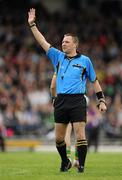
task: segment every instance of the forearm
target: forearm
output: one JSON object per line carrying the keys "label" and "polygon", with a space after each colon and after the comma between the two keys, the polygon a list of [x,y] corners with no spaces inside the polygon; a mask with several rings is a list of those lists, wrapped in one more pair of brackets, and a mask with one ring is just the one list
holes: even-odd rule
{"label": "forearm", "polygon": [[106,104],[105,99],[105,97],[101,87],[98,80],[96,80],[93,84],[96,95],[99,102],[99,103],[103,102],[102,103]]}
{"label": "forearm", "polygon": [[56,97],[56,92],[55,88],[50,88],[51,95],[52,97]]}
{"label": "forearm", "polygon": [[102,91],[102,89],[100,85],[98,80],[96,80],[93,84],[93,86],[96,94],[97,93],[99,92]]}
{"label": "forearm", "polygon": [[39,30],[38,29],[36,25],[35,25],[31,27],[30,27],[33,34],[36,40],[43,49],[47,52],[49,50],[50,46],[50,45],[46,40]]}
{"label": "forearm", "polygon": [[56,97],[56,76],[54,72],[54,74],[51,82],[50,89],[51,95],[52,97]]}

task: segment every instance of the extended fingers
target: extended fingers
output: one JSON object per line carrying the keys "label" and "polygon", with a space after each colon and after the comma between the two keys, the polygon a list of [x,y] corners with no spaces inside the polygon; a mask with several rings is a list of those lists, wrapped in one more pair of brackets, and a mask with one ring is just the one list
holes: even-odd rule
{"label": "extended fingers", "polygon": [[28,13],[30,15],[35,15],[35,9],[33,8],[31,8]]}

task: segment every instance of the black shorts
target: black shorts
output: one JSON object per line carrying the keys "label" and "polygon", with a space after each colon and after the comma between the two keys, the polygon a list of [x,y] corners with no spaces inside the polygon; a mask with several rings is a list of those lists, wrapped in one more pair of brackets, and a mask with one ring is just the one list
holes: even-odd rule
{"label": "black shorts", "polygon": [[56,123],[61,123],[68,124],[69,122],[73,123],[74,122],[86,122],[86,99],[83,94],[59,94],[56,99],[54,103],[54,118]]}

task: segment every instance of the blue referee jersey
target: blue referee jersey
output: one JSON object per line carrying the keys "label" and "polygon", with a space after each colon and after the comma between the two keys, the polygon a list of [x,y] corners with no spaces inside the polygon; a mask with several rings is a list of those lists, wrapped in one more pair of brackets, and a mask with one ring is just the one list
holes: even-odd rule
{"label": "blue referee jersey", "polygon": [[46,54],[51,61],[53,65],[57,75],[56,82],[56,90],[57,94],[84,94],[86,91],[86,84],[87,78],[91,81],[89,82],[94,82],[96,79],[96,74],[91,61],[87,56],[81,55],[79,54],[74,57],[70,58],[67,57],[66,54],[59,50],[55,48],[51,47],[47,52]]}

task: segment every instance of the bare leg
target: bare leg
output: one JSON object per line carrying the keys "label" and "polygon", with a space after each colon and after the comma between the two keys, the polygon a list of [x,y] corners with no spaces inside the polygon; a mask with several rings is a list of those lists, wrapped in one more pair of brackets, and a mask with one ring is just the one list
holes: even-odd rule
{"label": "bare leg", "polygon": [[72,126],[70,122],[67,127],[65,138],[66,145],[67,157],[71,159],[71,138]]}

